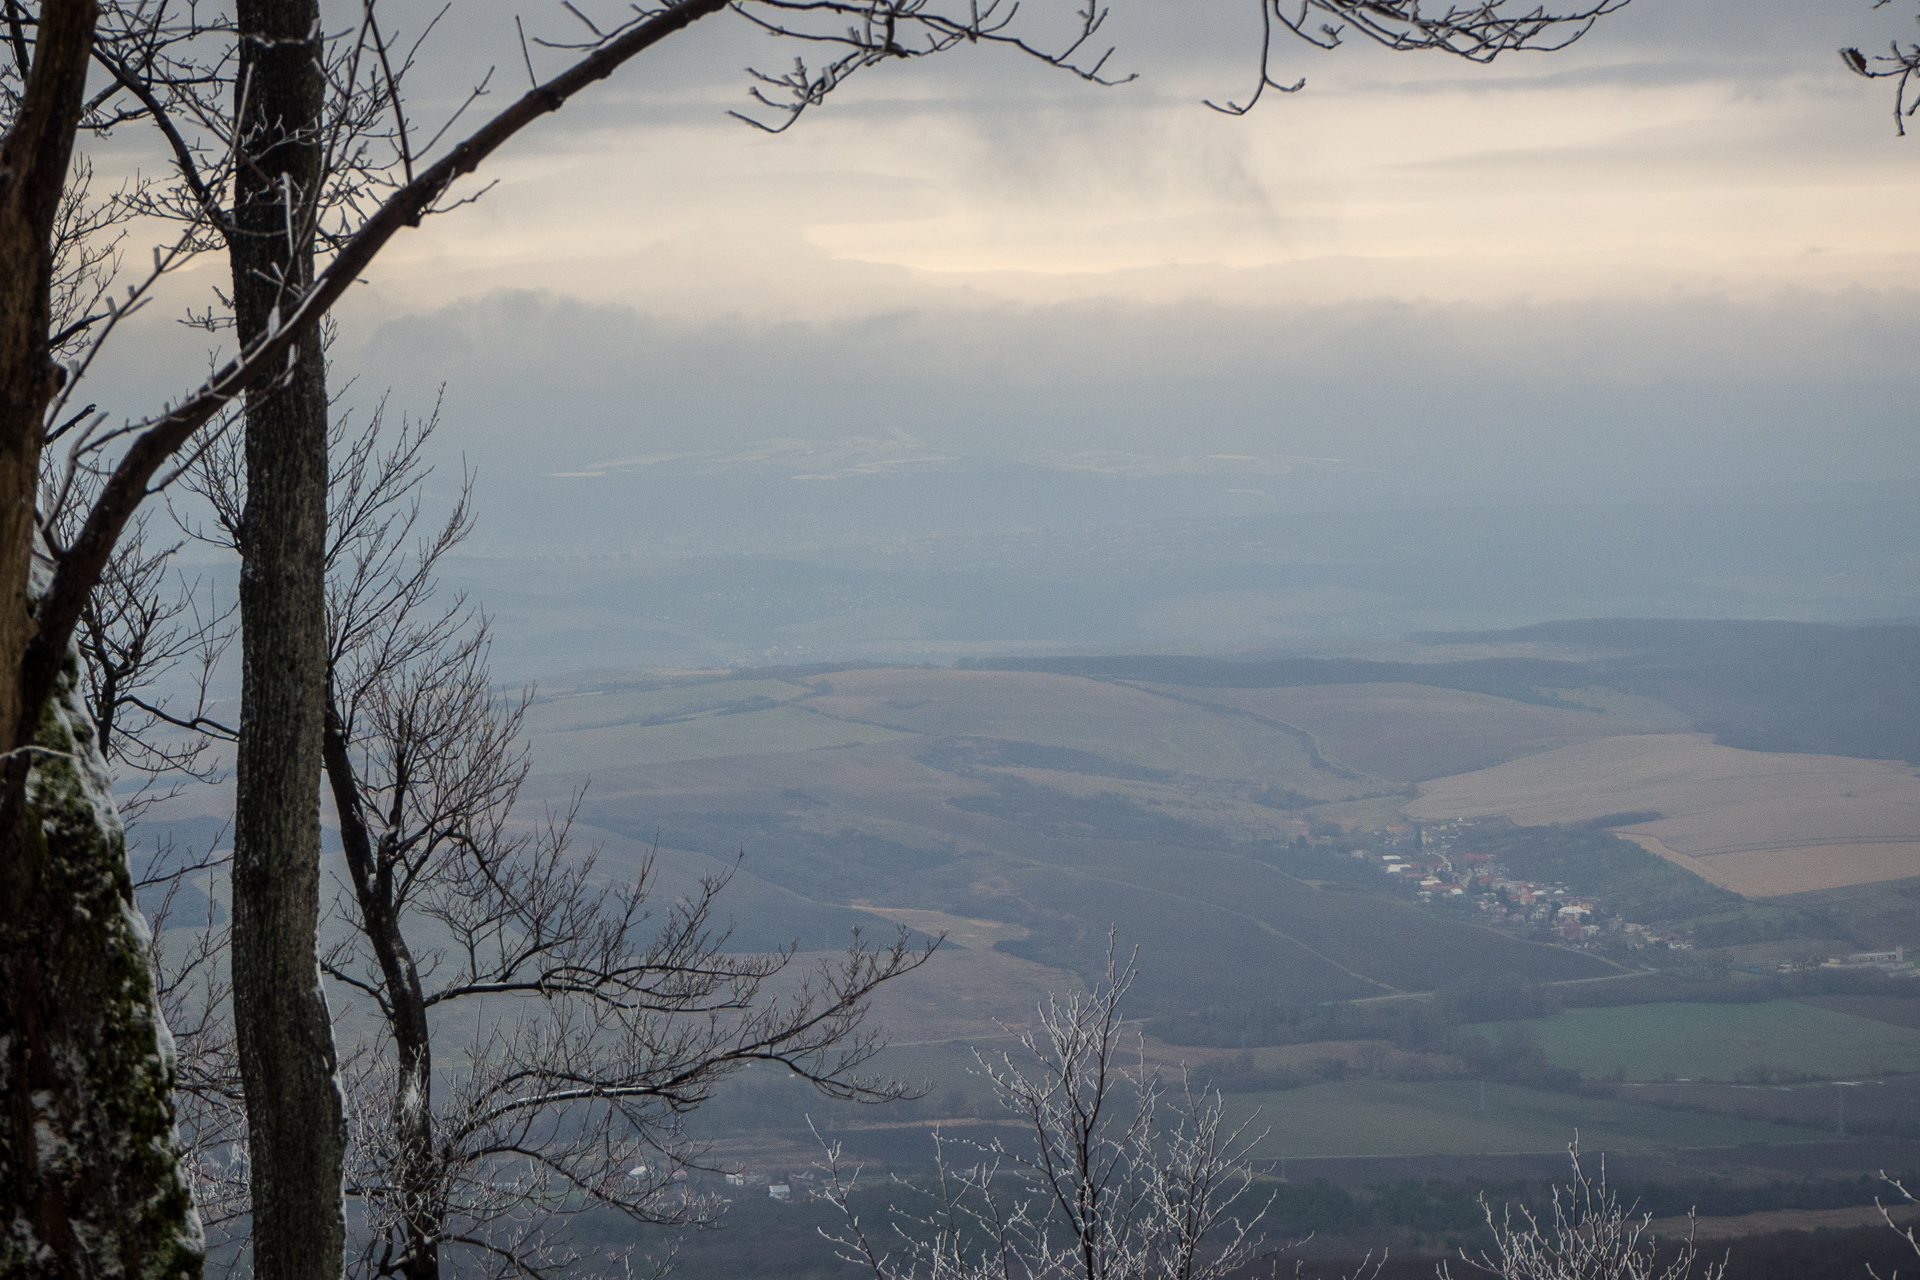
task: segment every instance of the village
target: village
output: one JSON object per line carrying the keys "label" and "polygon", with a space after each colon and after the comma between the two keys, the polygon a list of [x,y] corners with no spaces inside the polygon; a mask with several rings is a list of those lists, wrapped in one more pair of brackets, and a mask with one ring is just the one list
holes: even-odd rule
{"label": "village", "polygon": [[1397,823],[1387,827],[1376,848],[1355,848],[1350,856],[1374,863],[1384,875],[1400,878],[1414,898],[1429,903],[1460,899],[1476,908],[1488,925],[1515,932],[1552,933],[1559,942],[1589,949],[1641,949],[1652,947],[1684,952],[1693,948],[1687,938],[1608,913],[1601,898],[1575,892],[1563,883],[1531,881],[1515,877],[1489,853],[1453,852],[1459,835],[1473,827],[1473,820],[1460,819],[1434,824]]}
{"label": "village", "polygon": [[[1472,906],[1489,926],[1537,937],[1549,933],[1555,943],[1593,950],[1641,950],[1653,948],[1678,952],[1693,951],[1693,943],[1681,934],[1629,920],[1608,910],[1602,897],[1579,893],[1560,882],[1531,881],[1514,876],[1489,853],[1454,851],[1460,836],[1476,824],[1468,818],[1433,824],[1395,823],[1364,847],[1353,848],[1350,857],[1371,862],[1384,875],[1397,878],[1411,896],[1424,903]],[[1906,956],[1903,946],[1891,950],[1833,954],[1809,966],[1825,971],[1876,971],[1895,977],[1920,978],[1920,966]],[[1790,972],[1801,966],[1784,961],[1776,966],[1740,966],[1746,972]]]}

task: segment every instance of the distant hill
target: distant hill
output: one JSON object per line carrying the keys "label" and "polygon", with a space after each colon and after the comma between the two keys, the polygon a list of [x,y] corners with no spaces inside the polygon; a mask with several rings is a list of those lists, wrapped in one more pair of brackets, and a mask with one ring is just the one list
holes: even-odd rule
{"label": "distant hill", "polygon": [[1607,644],[1633,652],[1591,664],[1600,684],[1659,699],[1693,717],[1697,727],[1726,745],[1756,750],[1810,752],[1920,762],[1920,626],[1905,624],[1838,626],[1782,622],[1596,620],[1545,624],[1509,633],[1509,638]]}
{"label": "distant hill", "polygon": [[1430,645],[1544,642],[1608,649],[1613,655],[1584,661],[1508,658],[1424,663],[1278,657],[1243,659],[1154,656],[1007,659],[978,664],[985,669],[1037,671],[1205,688],[1262,688],[1367,683],[1407,683],[1486,694],[1527,702],[1563,706],[1572,690],[1600,687],[1653,698],[1689,715],[1698,731],[1711,733],[1724,745],[1763,751],[1807,752],[1920,762],[1920,625],[1897,623],[1849,626],[1730,620],[1597,619],[1555,622],[1499,632],[1424,633],[1409,638]]}

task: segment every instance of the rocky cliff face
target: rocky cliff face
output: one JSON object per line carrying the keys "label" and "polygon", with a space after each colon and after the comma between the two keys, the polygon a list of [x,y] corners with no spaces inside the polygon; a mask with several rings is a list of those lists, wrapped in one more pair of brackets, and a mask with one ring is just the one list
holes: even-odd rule
{"label": "rocky cliff face", "polygon": [[[6,851],[0,882],[0,1084],[7,1114],[0,1130],[0,1177],[11,1212],[0,1240],[0,1277],[138,1277],[142,1280],[183,1280],[201,1273],[205,1245],[180,1158],[173,1111],[174,1046],[157,1002],[146,923],[134,902],[123,831],[112,797],[110,777],[80,691],[78,654],[73,650],[39,728],[26,790],[32,823],[20,848]],[[35,574],[34,595],[45,589],[44,575]]]}

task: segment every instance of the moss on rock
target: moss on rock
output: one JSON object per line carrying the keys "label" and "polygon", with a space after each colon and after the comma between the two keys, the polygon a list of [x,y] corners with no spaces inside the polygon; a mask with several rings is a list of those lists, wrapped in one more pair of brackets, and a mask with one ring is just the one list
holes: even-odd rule
{"label": "moss on rock", "polygon": [[122,829],[95,731],[78,691],[78,660],[71,657],[39,724],[26,789],[29,821],[16,855],[24,901],[7,903],[5,987],[0,1003],[14,1034],[0,1038],[0,1076],[12,1121],[0,1127],[0,1174],[8,1188],[12,1214],[0,1242],[0,1278],[89,1276],[184,1280],[201,1275],[205,1244],[181,1164],[172,1101],[175,1067],[172,1042],[159,1009],[149,958],[150,935],[134,901]]}

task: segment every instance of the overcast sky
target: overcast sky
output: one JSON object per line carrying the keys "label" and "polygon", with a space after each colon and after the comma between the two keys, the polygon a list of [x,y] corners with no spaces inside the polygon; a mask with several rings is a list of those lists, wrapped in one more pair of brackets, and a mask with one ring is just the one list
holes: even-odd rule
{"label": "overcast sky", "polygon": [[[999,50],[865,72],[783,137],[760,135],[724,114],[744,101],[747,62],[778,68],[792,52],[723,14],[668,42],[521,137],[488,168],[485,198],[402,237],[342,310],[336,372],[418,408],[447,382],[446,446],[481,469],[486,522],[501,531],[609,459],[733,447],[769,437],[897,436],[972,457],[1035,459],[1100,451],[1315,459],[1394,494],[1889,480],[1920,474],[1913,420],[1920,271],[1909,226],[1920,140],[1895,137],[1887,87],[1846,75],[1834,49],[1911,34],[1912,6],[1848,0],[1636,0],[1572,50],[1476,67],[1434,55],[1282,47],[1280,72],[1308,85],[1237,120],[1200,105],[1251,88],[1258,12],[1251,0],[1112,0],[1113,66],[1140,73],[1134,84],[1099,89]],[[413,110],[430,117],[495,62],[498,91],[524,84],[506,8],[464,0],[423,56]],[[155,324],[111,371],[132,412],[147,388],[175,389],[192,334]],[[1028,0],[1023,10],[1043,37],[1071,0]],[[534,29],[566,34],[557,11],[529,16]],[[122,138],[103,162],[125,164],[142,142]],[[212,258],[181,289],[217,282]]]}

